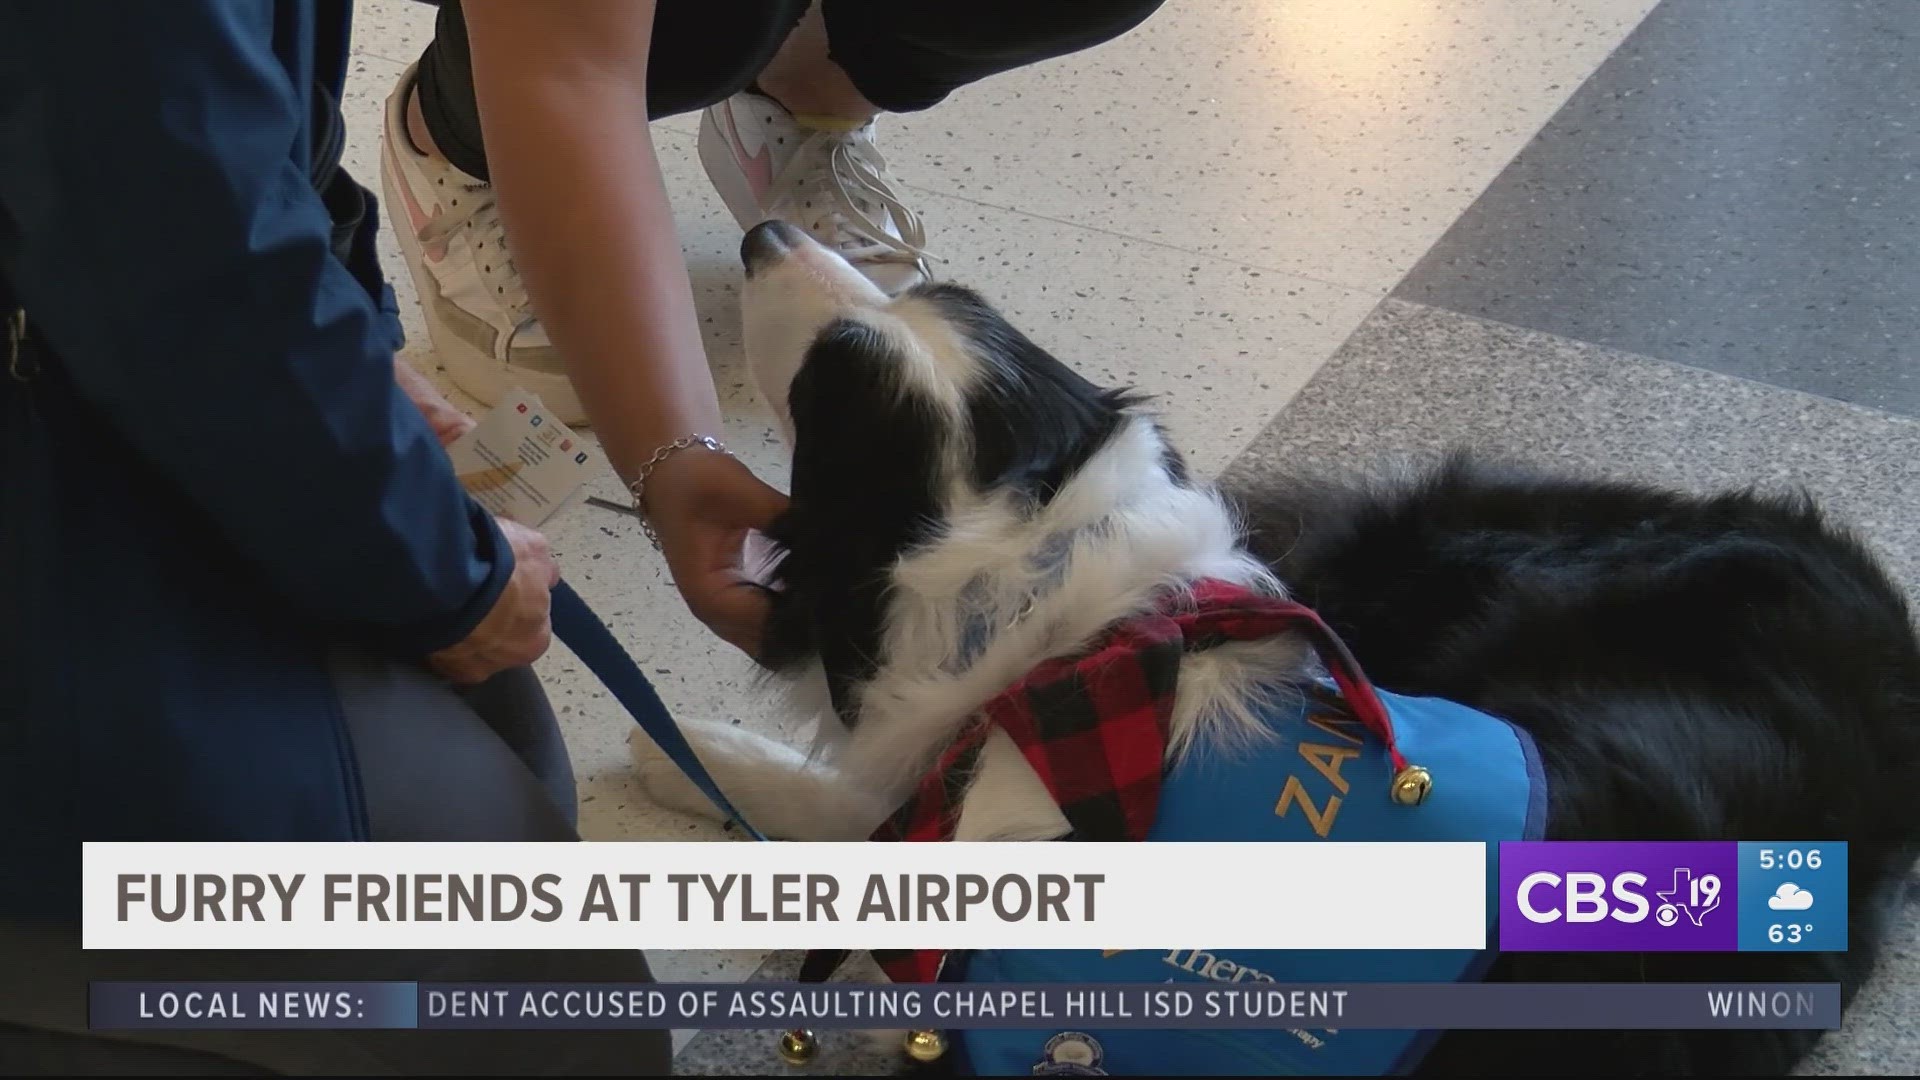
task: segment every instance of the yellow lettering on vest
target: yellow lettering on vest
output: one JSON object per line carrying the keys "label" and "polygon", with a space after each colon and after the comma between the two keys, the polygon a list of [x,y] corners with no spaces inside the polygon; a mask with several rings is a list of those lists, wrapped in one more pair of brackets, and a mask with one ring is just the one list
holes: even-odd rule
{"label": "yellow lettering on vest", "polygon": [[1364,738],[1360,732],[1364,730],[1355,719],[1331,714],[1309,712],[1306,718],[1309,724],[1335,737],[1357,746],[1363,744]]}
{"label": "yellow lettering on vest", "polygon": [[1360,756],[1360,750],[1318,743],[1302,743],[1297,748],[1299,755],[1332,783],[1337,791],[1344,796],[1349,790],[1349,784],[1340,773],[1341,764],[1346,760]]}
{"label": "yellow lettering on vest", "polygon": [[1290,805],[1297,803],[1307,817],[1311,826],[1322,840],[1328,836],[1342,800],[1338,795],[1331,796],[1324,810],[1315,807],[1304,786],[1297,776],[1289,776],[1274,810],[1276,816],[1286,816]]}

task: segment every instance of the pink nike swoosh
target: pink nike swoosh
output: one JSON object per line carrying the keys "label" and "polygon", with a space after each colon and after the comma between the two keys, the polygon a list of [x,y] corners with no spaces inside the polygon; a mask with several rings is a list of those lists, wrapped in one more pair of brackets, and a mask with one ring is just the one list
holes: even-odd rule
{"label": "pink nike swoosh", "polygon": [[758,155],[748,155],[734,120],[731,106],[727,105],[722,108],[737,161],[745,174],[757,202],[762,202],[773,181],[770,147],[764,145]]}
{"label": "pink nike swoosh", "polygon": [[[409,223],[416,237],[433,220],[422,208],[400,168],[397,158],[398,150],[390,150],[396,156],[393,165],[395,185],[400,191]],[[437,263],[443,260],[448,252],[445,238],[423,245],[423,257],[430,262]]]}

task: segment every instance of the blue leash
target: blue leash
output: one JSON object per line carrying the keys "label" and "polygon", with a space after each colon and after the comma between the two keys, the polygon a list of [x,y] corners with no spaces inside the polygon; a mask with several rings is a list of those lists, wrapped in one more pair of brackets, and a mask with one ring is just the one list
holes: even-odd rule
{"label": "blue leash", "polygon": [[[561,580],[551,592],[551,619],[555,635],[568,646],[616,697],[642,729],[733,823],[755,840],[767,840],[733,806],[698,759],[649,681],[602,621],[569,584]],[[849,950],[810,950],[806,955],[798,979],[803,983],[823,983],[837,970],[849,955]]]}
{"label": "blue leash", "polygon": [[569,584],[562,580],[551,591],[551,620],[555,635],[587,665],[639,725],[684,773],[733,823],[755,840],[767,839],[731,804],[693,750],[647,678],[603,622]]}

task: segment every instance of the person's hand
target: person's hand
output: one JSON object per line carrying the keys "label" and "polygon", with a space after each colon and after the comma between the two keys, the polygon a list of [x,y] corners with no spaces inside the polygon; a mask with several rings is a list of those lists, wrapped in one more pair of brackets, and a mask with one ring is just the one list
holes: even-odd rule
{"label": "person's hand", "polygon": [[546,538],[538,532],[503,518],[497,521],[514,555],[515,567],[512,576],[489,612],[464,640],[427,658],[431,669],[458,685],[475,685],[505,670],[530,664],[545,653],[551,642],[550,591],[561,576]]}
{"label": "person's hand", "polygon": [[644,510],[658,537],[674,581],[690,611],[722,638],[757,659],[763,629],[771,610],[769,593],[749,574],[748,545],[752,531],[765,529],[786,508],[787,498],[755,477],[745,465],[731,456],[696,446],[673,454],[659,464],[644,485]]}
{"label": "person's hand", "polygon": [[434,384],[405,361],[396,356],[395,363],[396,380],[409,399],[425,418],[443,447],[449,446],[461,436],[477,425],[476,421],[458,408],[442,394]]}

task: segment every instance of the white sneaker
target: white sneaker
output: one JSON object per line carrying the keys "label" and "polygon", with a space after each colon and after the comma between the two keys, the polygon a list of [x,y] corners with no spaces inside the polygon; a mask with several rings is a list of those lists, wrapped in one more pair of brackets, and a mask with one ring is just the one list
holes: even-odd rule
{"label": "white sneaker", "polygon": [[874,143],[874,122],[844,132],[804,126],[780,104],[765,96],[744,91],[704,111],[697,145],[708,177],[743,230],[775,217],[807,230],[817,240],[836,249],[885,292],[897,293],[930,278],[924,228],[917,213],[904,204],[886,173],[887,165]]}
{"label": "white sneaker", "polygon": [[581,427],[587,419],[558,355],[530,309],[529,298],[513,263],[491,186],[416,147],[407,130],[407,107],[415,81],[415,69],[409,66],[387,100],[381,171],[386,208],[417,289],[434,349],[453,383],[487,407],[495,405],[516,387],[535,393],[564,424]]}

